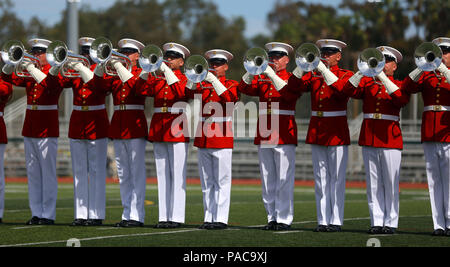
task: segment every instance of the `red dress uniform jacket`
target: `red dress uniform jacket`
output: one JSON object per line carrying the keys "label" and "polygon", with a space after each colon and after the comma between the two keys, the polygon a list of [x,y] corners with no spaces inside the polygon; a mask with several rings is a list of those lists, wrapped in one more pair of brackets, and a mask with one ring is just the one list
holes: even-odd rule
{"label": "red dress uniform jacket", "polygon": [[[12,85],[9,83],[2,80],[0,80],[0,111],[3,115],[4,109],[7,103],[11,97],[12,95]],[[0,143],[5,144],[7,143],[7,136],[6,127],[3,116],[4,115],[0,116]]]}
{"label": "red dress uniform jacket", "polygon": [[[179,81],[169,86],[164,78],[155,77],[151,74],[148,75],[148,80],[146,81],[140,78],[139,77],[136,85],[136,94],[143,96],[149,96],[154,97],[154,107],[165,111],[176,103],[182,101],[186,101],[185,88],[188,79],[182,74],[180,70],[173,70],[174,74],[178,77]],[[189,125],[184,125],[183,121],[187,122],[185,113],[172,113],[168,111],[166,112],[156,112],[153,114],[149,129],[148,140],[152,142],[189,142],[189,134],[185,132]],[[184,116],[181,118],[177,117]]]}
{"label": "red dress uniform jacket", "polygon": [[[59,83],[62,88],[72,88],[73,94],[73,105],[78,106],[85,107],[87,110],[73,110],[70,119],[68,137],[74,139],[84,139],[93,140],[107,137],[107,132],[109,125],[109,121],[106,109],[92,110],[88,110],[90,105],[91,106],[105,105],[105,98],[108,92],[108,90],[99,85],[102,80],[103,79],[95,75],[86,85],[81,78],[69,78],[63,77],[59,73]],[[89,68],[93,71],[96,67],[96,63]]]}
{"label": "red dress uniform jacket", "polygon": [[[124,83],[117,77],[115,76],[104,80],[104,86],[111,89],[113,96],[113,101],[115,109],[108,132],[108,137],[112,139],[127,139],[147,137],[148,130],[146,117],[144,112],[145,98],[140,95],[137,95],[135,86],[139,77],[141,69],[135,66],[134,65],[131,72],[134,76]],[[126,109],[130,105],[143,107],[141,109]],[[118,106],[118,111],[116,108]]]}
{"label": "red dress uniform jacket", "polygon": [[[303,75],[302,79],[299,79],[295,76],[291,76],[286,87],[281,91],[286,90],[293,92],[311,92],[311,110],[319,112],[346,111],[349,97],[343,92],[343,88],[353,73],[350,71],[341,69],[336,65],[329,69],[340,79],[330,86],[327,86],[321,74],[317,72],[309,72]],[[346,145],[350,145],[350,140],[347,120],[347,116],[322,117],[318,116],[311,116],[307,135],[306,139],[306,143],[327,146]]]}
{"label": "red dress uniform jacket", "polygon": [[[436,111],[424,111],[422,116],[421,137],[421,142],[441,142],[450,143],[450,111],[437,111],[440,106],[450,106],[450,85],[443,75],[438,78],[433,72],[425,72],[417,83],[413,82],[408,75],[405,79],[402,86],[402,90],[411,93],[416,93],[421,92],[425,107],[428,106],[435,106]],[[438,74],[441,74],[437,71]]]}
{"label": "red dress uniform jacket", "polygon": [[[234,107],[234,103],[238,101],[239,98],[237,90],[238,82],[233,80],[227,80],[225,76],[217,78],[228,90],[223,93],[219,96],[216,92],[211,83],[207,82],[203,82],[197,85],[197,90],[191,90],[186,88],[186,95],[193,100],[195,94],[201,94],[202,98],[202,117],[206,120],[216,118],[232,118],[230,120],[215,122],[202,122],[201,117],[200,119],[196,135],[194,142],[194,146],[201,148],[233,148],[233,123],[232,119],[233,115],[233,110],[230,106]],[[214,110],[214,106],[210,103],[219,103],[222,109],[220,114],[217,110]]]}
{"label": "red dress uniform jacket", "polygon": [[[404,93],[399,89],[390,95],[386,92],[384,85],[376,83],[373,78],[363,77],[357,89],[348,81],[344,88],[344,92],[349,96],[363,101],[363,113],[368,114],[382,114],[387,115],[400,116],[400,109],[408,103],[410,94]],[[403,149],[403,143],[401,129],[398,121],[379,119],[364,118],[360,132],[359,145],[384,148]],[[388,78],[395,83],[400,89],[402,82],[394,80],[392,75]]]}
{"label": "red dress uniform jacket", "polygon": [[8,75],[2,74],[2,78],[6,81],[11,83],[14,85],[26,88],[27,100],[27,105],[31,106],[32,110],[27,108],[22,132],[23,137],[38,138],[59,137],[59,122],[58,109],[46,110],[33,109],[33,107],[42,106],[58,105],[58,100],[63,88],[51,82],[51,75],[47,75],[51,66],[47,64],[40,70],[48,76],[39,84],[37,84],[33,77],[19,77],[14,74]]}
{"label": "red dress uniform jacket", "polygon": [[[298,145],[297,134],[297,127],[295,119],[295,115],[276,115],[272,111],[272,106],[274,102],[278,105],[278,109],[292,112],[294,114],[295,110],[296,102],[300,94],[298,94],[294,97],[287,93],[281,93],[274,88],[269,78],[264,75],[255,76],[251,84],[247,85],[244,81],[241,81],[238,87],[238,91],[247,95],[259,97],[260,104],[265,102],[267,110],[271,110],[271,114],[259,114],[257,126],[256,135],[254,142],[255,145],[260,145],[262,141],[268,144],[293,144]],[[292,74],[284,70],[277,72],[277,75],[286,82]],[[260,126],[261,120],[267,121],[267,130],[271,131],[269,135],[260,132]],[[278,129],[272,129],[272,118],[274,117],[279,121]],[[276,142],[271,141],[269,140],[275,140]]]}

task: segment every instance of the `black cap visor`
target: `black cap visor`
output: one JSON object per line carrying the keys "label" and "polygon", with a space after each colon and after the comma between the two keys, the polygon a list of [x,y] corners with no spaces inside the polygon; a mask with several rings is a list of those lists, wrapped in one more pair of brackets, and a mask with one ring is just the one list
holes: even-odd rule
{"label": "black cap visor", "polygon": [[120,48],[118,52],[124,54],[131,54],[140,52],[138,50],[133,48],[128,48],[129,47],[125,48]]}
{"label": "black cap visor", "polygon": [[331,55],[336,53],[341,51],[337,48],[333,47],[322,47],[320,50],[321,54],[324,55]]}
{"label": "black cap visor", "polygon": [[30,52],[32,54],[37,54],[46,53],[46,48],[40,47],[33,47]]}
{"label": "black cap visor", "polygon": [[228,62],[226,61],[228,60],[221,58],[212,58],[208,60],[211,65],[222,65]]}
{"label": "black cap visor", "polygon": [[172,50],[168,50],[170,51],[166,51],[164,55],[164,58],[183,58],[183,55],[182,54]]}
{"label": "black cap visor", "polygon": [[393,62],[391,61],[397,62],[395,57],[385,54],[384,53],[385,61],[388,62]]}
{"label": "black cap visor", "polygon": [[441,49],[444,55],[445,54],[450,52],[450,46],[439,46]]}
{"label": "black cap visor", "polygon": [[268,56],[271,57],[282,58],[280,57],[287,56],[287,53],[282,51],[270,51],[269,53],[268,51]]}

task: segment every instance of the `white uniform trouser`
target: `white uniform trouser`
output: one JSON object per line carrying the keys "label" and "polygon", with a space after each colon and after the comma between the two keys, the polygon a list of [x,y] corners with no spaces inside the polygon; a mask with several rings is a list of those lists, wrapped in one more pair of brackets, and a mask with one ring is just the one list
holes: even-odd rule
{"label": "white uniform trouser", "polygon": [[231,169],[232,163],[232,148],[221,149],[199,148],[198,151],[198,165],[203,195],[204,213],[204,222],[219,222],[227,224],[228,222],[232,175]]}
{"label": "white uniform trouser", "polygon": [[56,210],[57,192],[58,188],[56,172],[57,142],[57,138],[53,137],[49,138],[34,138],[24,137],[24,143],[28,181],[29,201],[29,205],[33,216],[54,220],[56,216]]}
{"label": "white uniform trouser", "polygon": [[158,186],[158,188],[159,221],[169,221],[181,223],[184,223],[185,219],[186,178],[186,163],[187,159],[188,143],[182,142],[153,142],[156,167]]}
{"label": "white uniform trouser", "polygon": [[279,223],[283,223],[289,225],[292,223],[294,210],[294,194],[295,166],[295,153],[296,145],[278,145],[274,147],[270,147],[258,146],[258,152],[260,164],[260,171],[262,179],[262,196],[267,215],[268,222],[275,221]]}
{"label": "white uniform trouser", "polygon": [[3,218],[4,210],[4,200],[5,186],[5,182],[4,163],[4,155],[6,147],[6,144],[0,144],[0,218]]}
{"label": "white uniform trouser", "polygon": [[371,220],[371,226],[386,226],[394,228],[398,228],[399,212],[399,178],[401,159],[401,150],[397,149],[380,148],[363,146],[362,151],[366,175],[366,186],[368,203]]}
{"label": "white uniform trouser", "polygon": [[441,229],[450,228],[450,206],[449,208],[450,197],[449,193],[450,189],[450,184],[449,180],[450,176],[450,143],[424,142],[423,145],[426,164],[426,169],[431,205],[434,229]]}
{"label": "white uniform trouser", "polygon": [[145,155],[145,149],[147,141],[143,138],[136,138],[132,139],[115,139],[114,141],[115,159],[117,167],[120,184],[120,191],[123,209],[122,220],[132,220],[144,223],[145,215],[145,204],[146,182]]}
{"label": "white uniform trouser", "polygon": [[345,194],[346,171],[348,156],[348,145],[338,146],[330,146],[312,145],[312,159],[315,182],[315,192],[317,215],[318,225],[343,225]]}
{"label": "white uniform trouser", "polygon": [[107,138],[95,139],[97,140],[75,139],[70,139],[70,144],[74,182],[74,215],[75,219],[105,219],[106,185],[107,144],[108,142]]}

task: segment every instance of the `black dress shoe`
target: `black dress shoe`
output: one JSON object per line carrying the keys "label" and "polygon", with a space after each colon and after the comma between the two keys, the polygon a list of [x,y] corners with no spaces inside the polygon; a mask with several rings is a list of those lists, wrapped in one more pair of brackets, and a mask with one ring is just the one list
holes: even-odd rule
{"label": "black dress shoe", "polygon": [[2,218],[0,218],[0,223],[2,223]]}
{"label": "black dress shoe", "polygon": [[86,219],[75,219],[71,224],[71,226],[84,226],[86,222]]}
{"label": "black dress shoe", "polygon": [[154,227],[155,228],[170,228],[168,227],[169,223],[170,222],[161,221],[157,223]]}
{"label": "black dress shoe", "polygon": [[283,223],[277,223],[276,228],[275,230],[277,231],[281,231],[290,230],[291,226]]}
{"label": "black dress shoe", "polygon": [[179,228],[183,225],[181,223],[177,222],[169,221],[167,224],[168,227],[166,228]]}
{"label": "black dress shoe", "polygon": [[385,227],[382,228],[382,233],[385,234],[395,234],[395,228],[385,226]]}
{"label": "black dress shoe", "polygon": [[128,222],[127,220],[127,226],[125,227],[143,227],[144,225],[144,223],[137,221],[133,220],[129,220]]}
{"label": "black dress shoe", "polygon": [[114,225],[116,226],[114,227],[127,227],[128,225],[128,221],[126,220],[122,220]]}
{"label": "black dress shoe", "polygon": [[443,236],[445,235],[445,231],[442,229],[437,229],[432,232],[432,236]]}
{"label": "black dress shoe", "polygon": [[87,219],[85,223],[85,226],[101,226],[102,224],[102,219]]}
{"label": "black dress shoe", "polygon": [[36,216],[33,216],[31,219],[26,222],[26,225],[38,225],[40,220],[41,219]]}
{"label": "black dress shoe", "polygon": [[208,229],[212,223],[208,222],[204,222],[198,229]]}
{"label": "black dress shoe", "polygon": [[222,230],[227,228],[227,224],[219,222],[214,222],[210,224],[208,228],[205,229],[214,230]]}
{"label": "black dress shoe", "polygon": [[380,226],[375,226],[371,227],[368,231],[368,234],[382,234],[383,232],[383,228]]}
{"label": "black dress shoe", "polygon": [[40,219],[38,224],[41,225],[54,225],[54,220],[49,219],[45,218],[42,218]]}
{"label": "black dress shoe", "polygon": [[314,232],[328,232],[328,226],[326,225],[318,225],[314,230]]}
{"label": "black dress shoe", "polygon": [[341,232],[342,230],[341,226],[339,225],[329,225],[328,228],[328,232]]}
{"label": "black dress shoe", "polygon": [[[445,231],[445,236],[450,236],[450,228],[447,228]],[[1,223],[1,218],[0,221]]]}
{"label": "black dress shoe", "polygon": [[277,221],[270,221],[268,224],[263,227],[262,226],[262,230],[276,230],[277,223],[275,222]]}

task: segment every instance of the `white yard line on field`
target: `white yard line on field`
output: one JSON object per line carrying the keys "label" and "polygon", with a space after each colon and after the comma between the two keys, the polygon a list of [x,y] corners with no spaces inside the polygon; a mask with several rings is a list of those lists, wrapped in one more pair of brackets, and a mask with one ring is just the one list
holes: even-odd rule
{"label": "white yard line on field", "polygon": [[28,226],[18,227],[10,228],[13,230],[25,229],[38,228],[43,227],[43,225],[39,225],[37,226]]}
{"label": "white yard line on field", "polygon": [[[162,234],[172,234],[188,232],[199,231],[199,229],[188,229],[186,230],[173,231],[165,232],[158,232],[144,233],[130,234],[122,235],[104,236],[100,236],[87,238],[77,239],[81,242],[83,241],[98,240],[116,238],[130,237],[139,236],[164,235]],[[27,246],[44,245],[62,243],[67,243],[68,240],[60,240],[56,241],[48,241],[42,242],[26,243],[16,244],[4,245],[0,245],[0,247],[14,247]]]}

